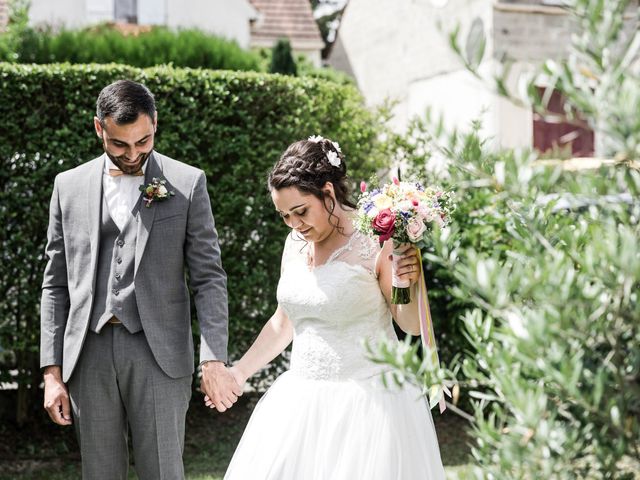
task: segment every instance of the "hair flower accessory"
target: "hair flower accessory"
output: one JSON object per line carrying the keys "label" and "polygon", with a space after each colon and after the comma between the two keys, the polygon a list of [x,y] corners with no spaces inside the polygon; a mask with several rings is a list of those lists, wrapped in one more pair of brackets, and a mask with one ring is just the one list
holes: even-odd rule
{"label": "hair flower accessory", "polygon": [[320,143],[326,141],[330,143],[333,148],[333,150],[326,144],[323,145],[322,148],[330,164],[335,167],[339,167],[341,165],[341,161],[340,154],[342,154],[342,151],[338,143],[325,138],[319,135],[313,135],[308,137],[308,141],[315,143]]}
{"label": "hair flower accessory", "polygon": [[339,167],[341,163],[341,160],[338,154],[334,151],[330,151],[326,153],[327,158],[330,164],[335,167]]}

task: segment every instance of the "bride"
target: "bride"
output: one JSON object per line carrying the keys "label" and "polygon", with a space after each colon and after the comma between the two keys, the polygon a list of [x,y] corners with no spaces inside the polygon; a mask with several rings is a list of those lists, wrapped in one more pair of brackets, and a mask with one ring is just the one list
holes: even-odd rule
{"label": "bride", "polygon": [[[388,241],[382,249],[374,240],[354,230],[355,205],[349,198],[345,160],[337,143],[316,136],[290,145],[269,174],[268,184],[275,208],[291,231],[285,243],[277,292],[278,307],[253,344],[231,371],[239,385],[281,353],[293,341],[290,370],[280,376],[258,403],[226,472],[225,480],[395,480],[439,480],[445,478],[432,417],[426,400],[414,386],[386,389],[379,378],[385,368],[366,359],[364,343],[368,341],[373,344],[383,336],[396,339],[392,324],[392,317],[402,330],[413,335],[419,335],[417,301],[407,305],[391,305],[392,267],[390,257],[392,245]],[[397,274],[415,284],[419,276],[418,259],[412,246],[404,251]],[[209,399],[205,398],[207,406],[214,407]]]}

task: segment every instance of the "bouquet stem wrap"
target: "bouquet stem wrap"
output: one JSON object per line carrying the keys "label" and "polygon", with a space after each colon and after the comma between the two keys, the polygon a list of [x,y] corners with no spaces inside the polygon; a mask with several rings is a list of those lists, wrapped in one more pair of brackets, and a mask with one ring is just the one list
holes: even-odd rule
{"label": "bouquet stem wrap", "polygon": [[[420,267],[419,288],[419,296],[418,307],[420,322],[421,339],[424,350],[427,355],[431,355],[431,365],[439,368],[439,357],[437,351],[432,321],[429,304],[425,279],[422,264],[422,259],[420,249],[418,249],[418,259]],[[445,385],[431,385],[429,392],[430,409],[439,403],[440,412],[443,413],[446,408],[445,398],[444,396],[445,392],[451,399],[451,393]]]}
{"label": "bouquet stem wrap", "polygon": [[401,246],[394,241],[394,247],[392,255],[393,258],[392,263],[392,289],[391,304],[409,304],[411,301],[411,297],[410,290],[411,284],[410,280],[401,279],[396,274],[398,262],[400,261],[401,257],[397,249]]}

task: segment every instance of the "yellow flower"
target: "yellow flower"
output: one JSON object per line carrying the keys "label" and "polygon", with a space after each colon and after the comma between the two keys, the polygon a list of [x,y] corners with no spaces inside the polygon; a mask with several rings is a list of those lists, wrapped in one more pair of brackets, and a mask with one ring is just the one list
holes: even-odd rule
{"label": "yellow flower", "polygon": [[380,195],[375,198],[374,203],[377,209],[381,210],[393,207],[393,202],[391,198],[385,195]]}

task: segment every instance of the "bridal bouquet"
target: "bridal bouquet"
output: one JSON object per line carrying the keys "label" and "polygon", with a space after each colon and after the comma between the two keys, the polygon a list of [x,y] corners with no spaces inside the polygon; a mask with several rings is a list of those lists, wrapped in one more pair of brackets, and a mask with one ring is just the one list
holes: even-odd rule
{"label": "bridal bouquet", "polygon": [[[425,280],[422,268],[420,249],[426,245],[426,239],[435,226],[443,227],[449,224],[455,207],[453,200],[453,192],[448,192],[436,187],[424,187],[418,182],[401,182],[395,177],[393,182],[367,192],[366,183],[361,183],[361,195],[358,201],[356,228],[366,234],[378,238],[380,243],[391,239],[394,243],[392,286],[392,304],[410,304],[410,281],[401,279],[395,274],[399,256],[398,251],[401,245],[408,243],[418,247],[418,262],[420,266],[420,275],[418,283],[418,311],[422,343],[423,347],[427,348],[433,364],[439,367],[439,359],[437,351]],[[445,385],[431,385],[429,399],[432,408],[438,403],[441,413],[446,409],[445,394],[451,397],[451,393]]]}
{"label": "bridal bouquet", "polygon": [[358,210],[356,228],[367,235],[377,236],[380,243],[392,239],[394,244],[394,269],[392,293],[392,304],[406,304],[411,302],[409,281],[400,279],[395,274],[395,267],[400,257],[396,252],[402,244],[411,243],[419,248],[425,246],[425,240],[435,224],[442,228],[449,224],[452,213],[455,207],[453,201],[453,192],[448,192],[436,187],[423,187],[419,182],[401,182],[395,177],[393,182],[367,192],[366,183],[361,183],[361,195],[358,201]]}

